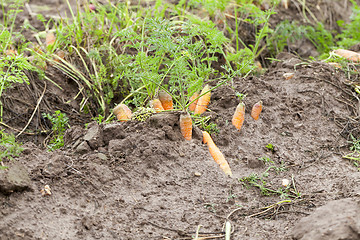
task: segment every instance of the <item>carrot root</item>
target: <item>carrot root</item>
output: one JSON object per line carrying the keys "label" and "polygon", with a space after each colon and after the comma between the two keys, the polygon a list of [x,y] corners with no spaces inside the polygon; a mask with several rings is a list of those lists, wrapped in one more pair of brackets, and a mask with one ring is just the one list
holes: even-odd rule
{"label": "carrot root", "polygon": [[207,143],[209,151],[214,160],[219,166],[225,174],[231,177],[232,177],[232,173],[229,165],[224,156],[217,146],[216,146],[211,137],[209,133],[205,131],[203,131],[203,142],[206,143]]}
{"label": "carrot root", "polygon": [[125,104],[118,104],[113,110],[113,112],[116,116],[119,121],[124,122],[122,121],[127,121],[131,120],[132,112]]}
{"label": "carrot root", "polygon": [[190,104],[189,106],[189,110],[191,111],[195,111],[196,106],[198,101],[198,99],[193,102],[194,99],[198,98],[199,94],[200,93],[196,92],[190,97],[189,102],[191,102],[193,103]]}
{"label": "carrot root", "polygon": [[56,39],[56,38],[54,34],[55,33],[49,32],[48,32],[46,36],[45,42],[46,44],[46,46],[53,45],[55,43]]}
{"label": "carrot root", "polygon": [[165,91],[163,91],[163,90],[159,92],[159,99],[165,111],[166,110],[172,110],[173,108],[173,100],[171,95]]}
{"label": "carrot root", "polygon": [[258,120],[261,112],[262,110],[262,101],[260,101],[255,104],[254,105],[251,112],[251,116],[254,120]]}
{"label": "carrot root", "polygon": [[160,100],[158,99],[154,99],[150,101],[150,107],[154,108],[156,111],[157,112],[165,111],[164,110],[164,109],[162,105]]}
{"label": "carrot root", "polygon": [[194,113],[196,114],[200,114],[204,113],[207,109],[209,102],[210,102],[211,94],[209,85],[206,85],[201,92],[200,95],[202,95],[198,100],[196,105]]}
{"label": "carrot root", "polygon": [[180,117],[180,129],[182,134],[186,140],[191,140],[192,138],[192,121],[191,117],[189,113],[185,113],[187,114],[181,114]]}
{"label": "carrot root", "polygon": [[236,108],[235,112],[232,119],[232,124],[240,131],[242,126],[244,122],[245,116],[245,105],[242,101],[241,104],[240,102]]}
{"label": "carrot root", "polygon": [[338,49],[334,51],[334,53],[342,57],[343,57],[348,60],[355,62],[360,62],[360,54],[356,52],[348,50],[342,49]]}

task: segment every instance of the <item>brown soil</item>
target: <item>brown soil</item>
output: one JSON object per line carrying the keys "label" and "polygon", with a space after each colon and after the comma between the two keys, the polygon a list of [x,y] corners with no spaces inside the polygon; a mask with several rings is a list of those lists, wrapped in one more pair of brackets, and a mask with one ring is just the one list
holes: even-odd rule
{"label": "brown soil", "polygon": [[[341,157],[348,152],[348,139],[350,134],[360,138],[358,129],[359,105],[342,71],[320,62],[308,63],[288,53],[282,53],[263,75],[237,79],[215,90],[207,113],[218,126],[220,132],[212,137],[227,159],[233,172],[233,178],[226,177],[211,157],[206,146],[201,141],[201,131],[195,127],[192,141],[183,140],[179,128],[179,113],[155,114],[145,122],[118,122],[102,125],[92,122],[85,130],[84,123],[89,122],[89,118],[73,111],[80,108],[77,100],[69,101],[77,94],[76,85],[55,69],[48,70],[57,84],[61,84],[63,91],[32,76],[30,85],[18,85],[4,96],[5,122],[16,132],[24,127],[35,108],[39,97],[44,96],[39,108],[44,112],[60,109],[69,115],[72,128],[65,133],[65,148],[51,152],[42,149],[41,145],[47,135],[21,135],[25,143],[23,153],[14,161],[4,163],[10,168],[0,172],[0,239],[190,239],[201,224],[200,236],[222,236],[225,221],[229,220],[232,225],[232,239],[360,239],[359,213],[360,173],[352,162]],[[283,168],[277,172],[273,167],[266,178],[266,187],[279,190],[283,179],[291,180],[290,195],[298,192],[302,195],[285,201],[278,193],[266,196],[257,188],[251,187],[238,180],[255,173],[261,176],[270,166]],[[238,132],[231,124],[232,115],[238,102],[235,92],[246,93],[246,116],[243,128]],[[35,115],[28,128],[37,131],[49,129],[40,113]],[[250,117],[251,106],[259,100],[263,101],[264,107],[260,118],[257,122]],[[51,195],[43,195],[41,191],[47,184],[51,187]],[[283,73],[296,73],[292,79],[285,80]],[[274,144],[274,152],[267,149],[266,144]],[[260,157],[268,157],[273,163],[264,162]]]}

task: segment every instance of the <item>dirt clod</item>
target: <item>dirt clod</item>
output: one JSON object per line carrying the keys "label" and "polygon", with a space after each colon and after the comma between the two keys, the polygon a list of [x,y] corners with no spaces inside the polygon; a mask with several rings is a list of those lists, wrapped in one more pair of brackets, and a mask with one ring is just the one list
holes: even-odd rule
{"label": "dirt clod", "polygon": [[26,190],[31,189],[31,182],[28,171],[27,170],[22,164],[16,162],[9,165],[8,169],[0,171],[0,192],[4,194],[10,194],[17,191],[22,191]]}
{"label": "dirt clod", "polygon": [[294,239],[301,240],[309,239],[316,240],[339,239],[355,240],[360,238],[360,202],[356,199],[346,198],[348,199],[335,200],[328,203],[327,204],[316,209],[310,216],[302,218],[295,226],[292,232]]}

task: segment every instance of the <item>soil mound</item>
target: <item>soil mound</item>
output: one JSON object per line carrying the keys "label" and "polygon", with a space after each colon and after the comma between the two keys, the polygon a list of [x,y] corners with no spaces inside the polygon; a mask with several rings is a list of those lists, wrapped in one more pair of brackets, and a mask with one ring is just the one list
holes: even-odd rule
{"label": "soil mound", "polygon": [[[285,54],[278,57],[282,60],[272,65],[270,70],[262,76],[237,79],[215,90],[207,114],[218,127],[218,134],[213,134],[213,139],[230,164],[234,178],[227,178],[211,157],[205,144],[201,144],[201,131],[195,127],[192,141],[183,140],[179,127],[179,113],[153,115],[144,122],[115,122],[103,125],[92,123],[85,129],[79,126],[73,127],[65,133],[65,148],[49,153],[29,143],[25,145],[25,152],[16,160],[28,173],[30,179],[29,188],[16,188],[11,192],[2,190],[0,232],[5,233],[0,239],[165,239],[188,238],[195,234],[197,227],[201,225],[201,236],[223,236],[223,224],[227,218],[234,228],[233,239],[291,239],[293,235],[301,239],[300,235],[292,232],[293,225],[316,208],[331,200],[357,196],[360,191],[358,184],[359,174],[347,160],[342,159],[343,152],[347,151],[346,136],[358,134],[351,116],[359,116],[357,104],[341,72],[322,62],[305,63],[292,55]],[[245,94],[246,114],[245,122],[240,132],[231,125],[232,115],[238,102],[237,92]],[[250,116],[251,106],[259,100],[263,101],[264,108],[259,120],[255,121]],[[265,182],[262,189],[243,180],[255,175],[262,176]],[[281,182],[284,178],[291,179],[292,185],[288,190],[282,189]],[[51,195],[45,195],[40,192],[48,184],[51,189]],[[286,80],[283,73],[295,73],[291,79]],[[264,192],[264,188],[275,190],[275,192]],[[273,144],[273,149],[266,148],[267,144]],[[306,225],[301,223],[299,229]]]}

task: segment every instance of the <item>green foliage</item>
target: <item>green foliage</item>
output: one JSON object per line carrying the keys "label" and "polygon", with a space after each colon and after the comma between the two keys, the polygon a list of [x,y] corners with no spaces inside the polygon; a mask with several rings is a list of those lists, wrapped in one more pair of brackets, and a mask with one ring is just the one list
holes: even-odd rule
{"label": "green foliage", "polygon": [[238,10],[241,16],[245,16],[247,17],[243,17],[245,22],[247,22],[254,26],[255,30],[255,42],[253,45],[245,46],[245,48],[250,48],[252,51],[253,57],[253,61],[257,58],[262,51],[264,49],[259,49],[261,42],[269,36],[273,31],[269,26],[269,20],[271,15],[272,15],[276,13],[272,9],[264,11],[263,11],[258,7],[253,4],[245,4],[238,9]]}
{"label": "green foliage", "polygon": [[10,0],[8,1],[0,0],[0,9],[3,13],[2,15],[2,19],[0,19],[0,55],[8,50],[13,48],[14,40],[15,38],[19,43],[23,43],[17,47],[18,53],[22,53],[27,46],[24,42],[26,42],[26,39],[21,33],[22,30],[27,28],[32,27],[28,20],[24,20],[23,25],[22,23],[21,28],[17,28],[15,32],[15,21],[19,13],[23,11],[25,0]]}
{"label": "green foliage", "polygon": [[[17,37],[20,39],[25,39],[20,33],[14,32],[14,26],[17,14],[23,10],[19,9],[24,6],[24,0],[15,0],[11,1],[0,1],[2,8],[4,14],[3,15],[2,23],[0,23],[0,99],[2,94],[15,83],[21,83],[26,82],[27,84],[29,80],[25,72],[26,71],[35,71],[39,73],[40,77],[43,77],[43,72],[39,70],[28,62],[27,58],[22,54],[15,56],[17,54],[6,54],[11,47],[13,43],[13,38]],[[2,121],[3,111],[3,106],[0,100],[0,121]],[[20,52],[26,48],[26,44],[24,44],[18,48]],[[8,11],[4,11],[6,5]]]}
{"label": "green foliage", "polygon": [[61,113],[61,111],[57,110],[54,114],[44,113],[42,114],[44,118],[46,118],[50,121],[52,125],[52,129],[51,138],[47,147],[50,151],[61,148],[64,144],[64,140],[63,137],[66,130],[66,129],[70,127],[68,123],[69,120],[65,113]]}
{"label": "green foliage", "polygon": [[296,22],[290,22],[286,20],[277,25],[272,36],[268,40],[267,44],[269,48],[273,55],[275,55],[283,51],[285,46],[286,46],[290,43],[293,43],[299,40],[306,39],[310,40],[314,45],[319,53],[326,53],[330,51],[330,48],[334,46],[333,38],[331,33],[325,29],[323,24],[319,23],[314,27],[310,25],[300,25]]}
{"label": "green foliage", "polygon": [[307,26],[306,29],[306,35],[305,35],[314,45],[319,53],[325,53],[329,52],[334,45],[335,45],[332,33],[325,29],[323,24],[319,22],[316,26],[317,27]]}
{"label": "green foliage", "polygon": [[[26,58],[22,55],[15,56],[11,54],[11,55],[0,55],[0,98],[7,88],[11,88],[14,83],[22,83],[24,82],[29,83],[29,80],[25,72],[26,71],[34,71],[39,73],[40,77],[44,76],[42,72],[28,62]],[[0,100],[0,121],[2,121],[3,111],[3,106]],[[0,46],[2,46],[2,40],[0,37]],[[1,54],[1,49],[0,53]]]}
{"label": "green foliage", "polygon": [[343,28],[342,33],[336,36],[340,40],[337,42],[338,46],[346,49],[360,42],[360,31],[359,33],[360,25],[360,8],[356,2],[356,1],[352,0],[351,1],[353,5],[352,13],[350,17],[351,22],[347,24],[346,25],[344,21],[338,21],[338,25]]}
{"label": "green foliage", "polygon": [[143,102],[148,98],[150,99],[155,97],[161,85],[169,86],[169,93],[174,96],[174,100],[181,109],[186,106],[188,99],[193,93],[201,88],[204,81],[212,75],[217,74],[217,71],[212,68],[212,63],[217,61],[217,55],[223,55],[223,46],[228,40],[221,32],[217,30],[215,25],[209,21],[203,21],[194,17],[189,17],[189,21],[183,22],[176,22],[165,19],[157,18],[144,18],[142,24],[142,29],[140,33],[134,28],[125,29],[117,33],[120,41],[125,43],[124,47],[130,51],[135,50],[136,54],[124,54],[123,58],[122,72],[118,73],[125,78],[129,84],[131,92],[137,91],[140,87],[145,86],[146,92],[139,92],[137,101]]}
{"label": "green foliage", "polygon": [[253,51],[249,48],[246,47],[246,48],[241,49],[238,51],[234,53],[228,53],[228,60],[236,65],[237,69],[241,69],[241,73],[246,73],[254,70],[255,69],[254,62],[254,55]]}
{"label": "green foliage", "polygon": [[[23,151],[23,149],[20,144],[16,142],[15,137],[13,134],[7,134],[3,129],[1,130],[0,131],[0,162],[5,159],[7,159],[11,160],[15,157],[20,155],[19,154]],[[7,168],[5,167],[0,165],[0,170],[3,169]]]}

